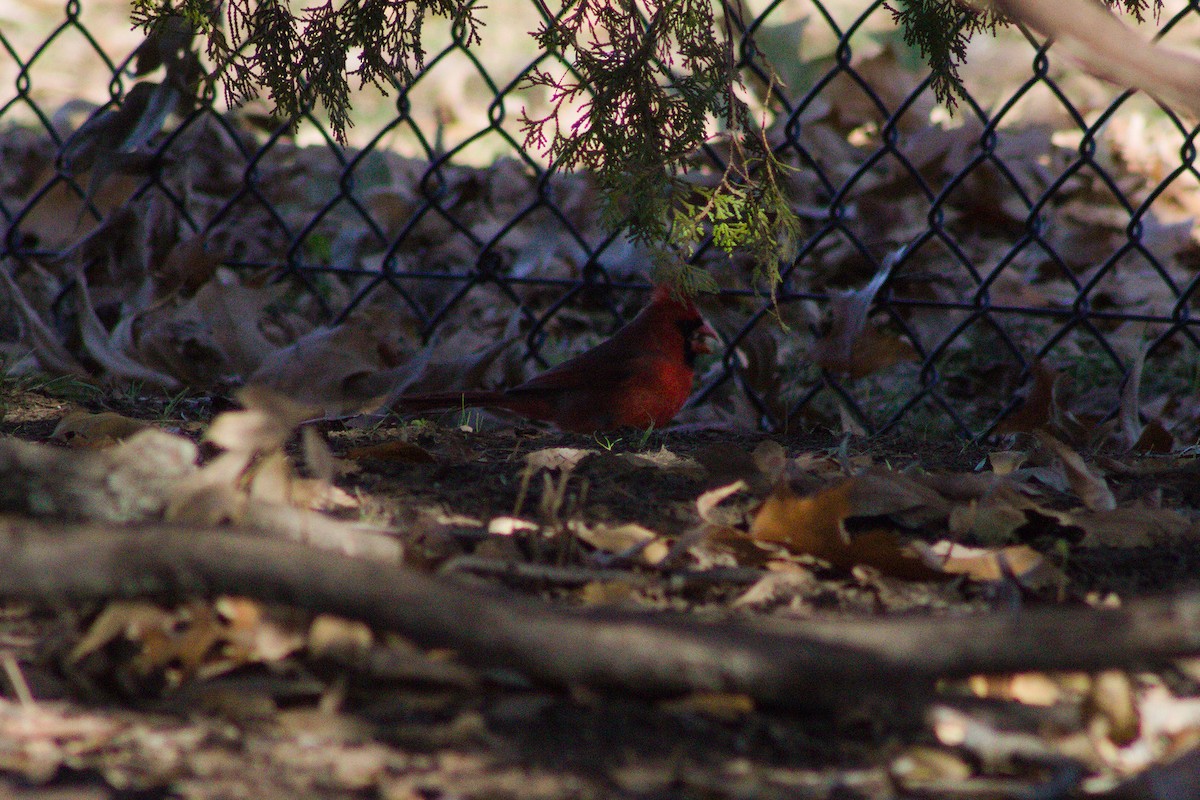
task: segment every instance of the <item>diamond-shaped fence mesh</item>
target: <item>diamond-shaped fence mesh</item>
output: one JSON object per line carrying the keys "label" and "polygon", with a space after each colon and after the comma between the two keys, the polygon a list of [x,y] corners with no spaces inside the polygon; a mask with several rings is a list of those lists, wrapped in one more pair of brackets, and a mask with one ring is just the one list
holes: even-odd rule
{"label": "diamond-shaped fence mesh", "polygon": [[[427,27],[425,64],[412,85],[358,93],[349,145],[338,146],[313,114],[294,129],[275,126],[253,106],[229,113],[216,97],[184,111],[152,71],[138,69],[125,3],[38,0],[0,10],[0,199],[5,347],[11,366],[33,347],[39,369],[137,377],[139,366],[194,387],[263,370],[254,342],[266,350],[346,334],[345,350],[370,351],[380,372],[399,370],[431,340],[467,354],[503,348],[511,364],[481,356],[449,362],[453,379],[477,383],[512,378],[595,341],[646,301],[649,255],[597,221],[595,191],[585,176],[558,174],[523,139],[519,113],[537,116],[550,108],[546,91],[523,86],[531,68],[565,69],[529,37],[548,12],[533,0],[493,0],[481,11],[483,45],[466,49],[462,31],[436,20]],[[745,257],[702,246],[693,259],[712,273],[722,291],[700,303],[726,345],[702,374],[689,419],[782,430],[816,423],[876,432],[913,429],[977,436],[993,431],[1039,374],[1065,373],[1074,389],[1072,412],[1097,424],[1133,413],[1162,419],[1182,440],[1196,437],[1191,406],[1200,362],[1192,310],[1200,259],[1190,219],[1198,204],[1193,127],[1153,101],[1089,79],[1037,39],[1017,29],[975,41],[964,71],[968,93],[952,113],[934,103],[926,69],[904,44],[884,3],[774,0],[734,16],[745,74],[744,93],[791,172],[787,181],[805,232],[773,303]],[[1190,5],[1166,8],[1156,29],[1176,46],[1191,46],[1200,23]],[[696,157],[696,180],[712,180],[724,167],[720,138]],[[872,284],[888,254],[902,249],[884,281]],[[760,55],[776,65],[782,86],[762,71]]]}

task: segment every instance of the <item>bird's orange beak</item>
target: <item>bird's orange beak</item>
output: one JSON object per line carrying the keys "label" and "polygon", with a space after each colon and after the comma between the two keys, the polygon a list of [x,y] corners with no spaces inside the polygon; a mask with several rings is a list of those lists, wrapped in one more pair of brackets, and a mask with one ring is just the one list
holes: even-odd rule
{"label": "bird's orange beak", "polygon": [[713,351],[709,344],[709,339],[715,340],[718,338],[716,333],[708,324],[702,324],[692,335],[689,345],[693,353],[701,354],[711,354]]}

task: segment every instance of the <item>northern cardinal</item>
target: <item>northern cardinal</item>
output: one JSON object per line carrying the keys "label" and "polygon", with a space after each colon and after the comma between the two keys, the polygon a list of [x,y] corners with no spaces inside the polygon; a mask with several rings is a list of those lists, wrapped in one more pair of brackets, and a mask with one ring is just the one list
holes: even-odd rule
{"label": "northern cardinal", "polygon": [[530,419],[548,421],[565,430],[584,433],[628,427],[644,428],[665,426],[675,416],[691,393],[696,355],[711,352],[707,340],[717,334],[706,325],[692,302],[677,295],[671,287],[660,285],[654,289],[651,302],[609,339],[519,385],[501,390],[472,390],[403,395],[396,400],[398,410],[411,411],[467,407],[485,407],[503,409]]}

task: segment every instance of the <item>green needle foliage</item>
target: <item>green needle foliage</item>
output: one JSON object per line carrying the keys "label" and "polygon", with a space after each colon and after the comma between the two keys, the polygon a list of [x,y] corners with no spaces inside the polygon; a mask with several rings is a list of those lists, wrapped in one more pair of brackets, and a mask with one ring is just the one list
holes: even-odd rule
{"label": "green needle foliage", "polygon": [[966,61],[966,50],[972,36],[981,32],[995,33],[1003,18],[990,8],[970,8],[957,0],[898,0],[897,5],[886,4],[895,21],[903,27],[905,43],[918,48],[922,55],[927,59],[931,69],[931,87],[938,101],[953,109],[956,105],[958,97],[965,93],[957,67]]}
{"label": "green needle foliage", "polygon": [[[669,245],[676,256],[688,256],[710,232],[721,250],[748,249],[761,276],[772,282],[778,277],[778,264],[796,238],[799,227],[778,177],[785,168],[751,124],[749,111],[733,91],[739,80],[727,24],[719,36],[710,0],[573,0],[554,21],[534,33],[542,50],[559,55],[570,67],[557,76],[537,68],[527,82],[550,89],[553,100],[550,112],[538,119],[522,116],[527,145],[546,150],[559,168],[586,168],[594,174],[605,198],[604,219],[611,225],[627,224],[632,238],[653,245]],[[682,179],[688,161],[721,128],[733,154],[728,168],[716,186],[695,185]],[[700,275],[675,275],[676,282],[692,287],[702,283]]]}
{"label": "green needle foliage", "polygon": [[[937,100],[953,110],[958,97],[965,95],[958,69],[966,60],[968,43],[974,35],[981,32],[995,33],[999,25],[1009,24],[1007,19],[985,3],[965,2],[958,0],[897,0],[885,4],[896,22],[902,26],[906,43],[919,49],[931,68],[931,86]],[[1149,0],[1103,0],[1111,8],[1120,7],[1140,23],[1151,8]],[[1162,8],[1162,0],[1153,0],[1153,11],[1156,16]]]}
{"label": "green needle foliage", "polygon": [[[348,77],[357,77],[361,86],[370,83],[385,91],[395,76],[407,84],[423,66],[422,32],[427,13],[451,18],[460,28],[465,45],[479,45],[478,22],[471,14],[472,0],[343,0],[336,3],[332,0],[304,8],[298,19],[287,0],[133,0],[132,20],[152,35],[159,26],[183,18],[207,41],[206,53],[215,65],[211,78],[222,81],[228,103],[236,106],[265,90],[282,118],[295,118],[318,100],[327,110],[334,135],[343,142],[346,128],[352,125]],[[357,65],[347,70],[351,52],[356,51]]]}
{"label": "green needle foliage", "polygon": [[[558,169],[585,169],[594,173],[604,197],[604,220],[610,227],[627,226],[633,238],[658,248],[680,273],[675,277],[686,287],[700,287],[706,277],[681,267],[683,259],[709,234],[726,253],[742,247],[752,252],[762,274],[772,279],[799,229],[779,179],[785,169],[750,122],[748,110],[733,92],[738,80],[728,23],[718,33],[711,0],[568,0],[558,17],[533,34],[542,48],[561,56],[566,66],[560,76],[535,68],[526,83],[551,89],[552,113],[538,119],[522,118],[528,144],[546,151]],[[429,13],[453,19],[464,46],[480,45],[472,0],[339,0],[329,0],[294,13],[285,0],[134,0],[134,20],[152,34],[157,26],[184,20],[205,39],[207,55],[215,66],[210,81],[221,81],[230,106],[263,92],[274,102],[278,115],[292,119],[319,100],[329,113],[331,130],[340,141],[350,124],[349,75],[385,91],[393,78],[408,83],[423,66],[422,23]],[[728,169],[714,186],[683,180],[688,162],[719,130],[732,155]],[[346,70],[350,53],[357,53],[357,67]]]}
{"label": "green needle foliage", "polygon": [[[709,235],[720,250],[750,252],[759,276],[773,286],[782,260],[790,258],[801,229],[785,193],[787,167],[777,158],[737,91],[740,71],[735,61],[732,16],[741,12],[738,0],[722,0],[718,17],[712,0],[565,0],[561,12],[533,34],[542,48],[562,59],[562,71],[533,70],[526,83],[550,90],[550,112],[538,118],[521,117],[527,144],[545,150],[559,169],[587,169],[594,174],[604,196],[604,218],[609,227],[626,226],[634,239],[655,247],[685,290],[705,287],[707,275],[682,265]],[[318,101],[327,109],[333,133],[340,141],[351,122],[348,77],[386,89],[395,80],[408,84],[423,66],[422,28],[429,13],[451,18],[463,46],[480,46],[479,23],[473,15],[474,0],[327,0],[294,13],[286,0],[134,0],[133,18],[149,32],[184,21],[204,37],[214,69],[209,81],[221,80],[231,106],[265,90],[283,117],[294,118]],[[951,108],[963,90],[957,68],[965,59],[970,36],[1006,22],[993,10],[952,0],[895,0],[887,7],[904,29],[906,41],[930,60],[936,97]],[[687,169],[704,144],[714,144],[727,152],[727,168],[719,177]],[[1151,0],[1107,0],[1141,19]],[[357,55],[356,66],[348,67],[351,52]]]}

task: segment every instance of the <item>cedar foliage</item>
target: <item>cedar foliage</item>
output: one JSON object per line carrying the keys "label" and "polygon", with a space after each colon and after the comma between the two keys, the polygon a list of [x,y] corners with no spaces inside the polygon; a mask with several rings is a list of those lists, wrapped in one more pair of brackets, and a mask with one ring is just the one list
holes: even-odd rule
{"label": "cedar foliage", "polygon": [[[766,134],[734,90],[740,83],[732,21],[743,14],[739,0],[722,0],[716,14],[711,0],[567,0],[557,15],[541,4],[547,22],[533,34],[543,50],[560,56],[565,66],[555,73],[536,67],[526,83],[551,90],[552,110],[540,118],[521,117],[527,145],[546,151],[558,169],[585,169],[593,172],[603,193],[605,221],[612,227],[627,226],[632,238],[657,248],[677,268],[708,235],[722,251],[749,250],[760,276],[773,284],[780,262],[790,258],[801,229],[787,199],[786,166],[767,143]],[[333,135],[341,142],[351,119],[349,77],[385,90],[394,77],[406,84],[423,68],[422,29],[430,13],[452,19],[457,39],[466,47],[482,45],[474,0],[325,0],[294,13],[286,0],[134,0],[133,20],[150,33],[181,20],[203,37],[213,67],[208,83],[221,83],[231,107],[264,92],[283,118],[295,118],[318,102],[327,110]],[[1006,23],[994,10],[951,0],[894,0],[887,5],[909,45],[918,48],[931,66],[931,87],[939,101],[953,108],[964,91],[958,73],[971,36]],[[730,153],[725,174],[711,186],[682,179],[694,154],[712,139],[718,130]],[[703,288],[707,275],[686,268],[675,275],[685,289]],[[1142,20],[1150,0],[1105,0]],[[576,122],[564,122],[567,107],[583,109]],[[356,66],[348,67],[351,52],[357,53]],[[759,68],[774,74],[757,56]]]}
{"label": "cedar foliage", "polygon": [[[917,48],[928,63],[931,71],[931,87],[937,100],[953,110],[959,97],[966,94],[957,68],[966,61],[968,44],[973,36],[982,32],[995,33],[998,27],[1009,22],[985,3],[969,3],[958,0],[897,0],[884,4],[903,29],[906,44]],[[1103,0],[1111,8],[1121,8],[1141,24],[1151,7],[1149,0]],[[1153,12],[1156,18],[1162,7],[1162,0],[1153,0]]]}

